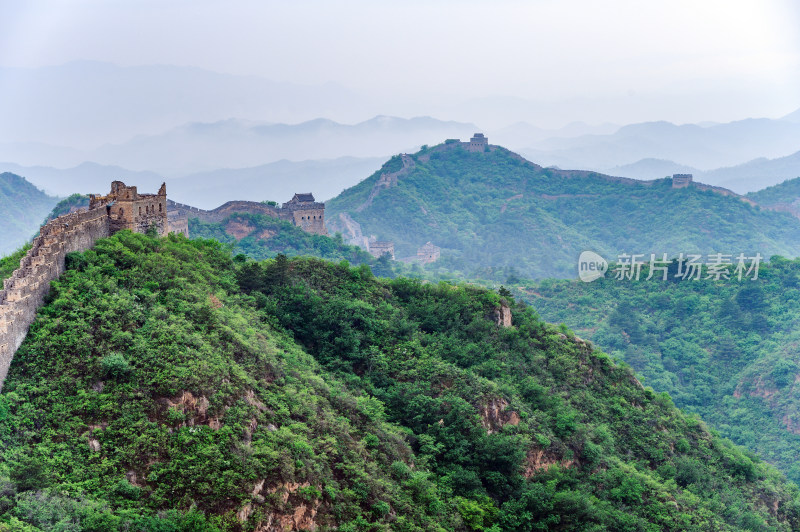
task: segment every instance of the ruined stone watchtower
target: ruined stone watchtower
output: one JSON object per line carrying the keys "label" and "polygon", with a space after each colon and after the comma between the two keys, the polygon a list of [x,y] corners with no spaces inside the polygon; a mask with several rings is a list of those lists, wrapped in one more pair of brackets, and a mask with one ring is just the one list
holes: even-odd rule
{"label": "ruined stone watchtower", "polygon": [[394,243],[391,241],[371,241],[368,245],[368,252],[374,256],[374,257],[379,258],[386,254],[388,254],[391,259],[395,261],[395,254]]}
{"label": "ruined stone watchtower", "polygon": [[164,236],[168,233],[169,227],[167,211],[166,187],[163,183],[157,194],[139,194],[136,186],[126,186],[122,181],[112,181],[110,194],[104,196],[90,195],[90,210],[105,206],[108,213],[110,234],[126,229],[139,233],[144,233],[154,225],[159,236]]}
{"label": "ruined stone watchtower", "polygon": [[[24,339],[30,326],[50,287],[50,283],[64,272],[67,253],[85,251],[91,248],[97,240],[108,237],[119,230],[126,229],[139,233],[145,233],[154,226],[159,236],[165,236],[170,230],[167,215],[166,187],[163,183],[157,194],[139,194],[135,186],[126,186],[122,181],[113,181],[109,195],[103,196],[91,195],[89,209],[69,213],[50,220],[40,228],[39,235],[34,238],[30,248],[20,262],[20,267],[4,280],[0,292],[0,390],[14,355]],[[188,226],[180,233],[188,233]]]}
{"label": "ruined stone watchtower", "polygon": [[672,178],[672,188],[686,188],[692,183],[693,179],[693,174],[674,174]]}
{"label": "ruined stone watchtower", "polygon": [[281,218],[287,219],[307,232],[322,235],[328,235],[324,222],[324,214],[325,204],[316,202],[312,193],[296,193],[290,201],[283,204],[280,215]]}

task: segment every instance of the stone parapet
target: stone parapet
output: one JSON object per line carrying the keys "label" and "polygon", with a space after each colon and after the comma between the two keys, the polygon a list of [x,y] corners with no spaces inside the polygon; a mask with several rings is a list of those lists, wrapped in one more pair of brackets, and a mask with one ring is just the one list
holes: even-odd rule
{"label": "stone parapet", "polygon": [[64,215],[52,220],[42,227],[38,236],[33,240],[31,248],[21,260],[19,268],[3,282],[3,290],[0,290],[0,390],[9,368],[14,354],[24,339],[37,311],[49,290],[51,281],[59,277],[65,268],[65,257],[69,252],[84,251],[92,247],[98,239],[108,237],[110,233],[108,213],[105,207],[75,212]]}

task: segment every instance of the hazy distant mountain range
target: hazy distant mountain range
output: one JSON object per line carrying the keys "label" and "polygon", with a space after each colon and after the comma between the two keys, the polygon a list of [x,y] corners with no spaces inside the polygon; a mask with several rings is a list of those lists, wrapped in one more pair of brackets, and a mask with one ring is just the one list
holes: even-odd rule
{"label": "hazy distant mountain range", "polygon": [[[63,196],[78,192],[103,192],[112,178],[138,183],[143,190],[156,188],[163,180],[167,181],[171,195],[183,202],[211,208],[225,201],[247,196],[284,201],[296,191],[313,191],[322,201],[359,182],[377,168],[394,151],[415,151],[423,139],[432,143],[446,137],[467,138],[477,126],[421,118],[408,120],[388,117],[377,118],[351,126],[320,120],[296,125],[274,124],[251,124],[234,120],[212,124],[193,124],[159,136],[141,137],[123,145],[107,146],[87,156],[107,163],[84,162],[62,169],[40,165],[24,165],[13,162],[0,163],[0,171],[9,171],[21,175],[50,194]],[[800,152],[773,159],[761,157],[742,164],[705,171],[697,167],[659,158],[644,158],[632,163],[608,168],[582,166],[579,146],[573,148],[575,163],[563,162],[565,169],[598,169],[607,174],[648,180],[680,173],[692,173],[698,181],[728,188],[743,195],[800,176]],[[623,138],[616,134],[588,134],[570,139],[565,135],[612,129],[613,125],[593,126],[573,124],[563,129],[549,132],[566,136],[539,142],[545,144],[588,142],[598,148],[602,139],[611,144]],[[526,139],[544,135],[544,131],[520,122],[504,130],[489,141],[499,144],[502,138]],[[624,140],[628,144],[644,144],[648,134]],[[654,128],[673,132],[684,127],[660,124]],[[534,162],[545,164],[553,161],[542,151]],[[161,171],[148,171],[143,160],[159,166]],[[719,124],[701,129],[712,131],[726,131]],[[332,156],[336,151],[359,154],[339,157]],[[189,164],[184,170],[195,169],[185,174],[178,171],[181,164]],[[732,135],[727,141],[732,144],[744,142]],[[9,159],[16,153],[12,150],[4,154]],[[113,160],[124,161],[123,165],[111,164]],[[648,130],[648,124],[642,124],[640,129]],[[196,170],[207,166],[211,170]],[[737,154],[738,147],[730,147]]]}
{"label": "hazy distant mountain range", "polygon": [[385,159],[381,157],[369,158],[342,157],[335,159],[302,161],[296,162],[284,160],[248,168],[224,169],[191,174],[181,178],[167,178],[154,172],[134,171],[115,166],[86,163],[64,170],[47,167],[27,167],[11,163],[0,163],[0,169],[24,176],[27,180],[51,194],[65,196],[75,193],[106,193],[112,180],[121,180],[138,186],[143,192],[156,190],[162,182],[167,181],[169,195],[171,199],[203,208],[213,208],[224,202],[244,198],[258,200],[288,201],[295,192],[313,192],[316,198],[323,201],[334,196],[378,169]]}
{"label": "hazy distant mountain range", "polygon": [[[247,117],[251,119],[296,122],[323,116],[335,117],[337,108],[364,108],[368,103],[362,95],[335,84],[307,85],[271,81],[260,77],[228,75],[192,67],[150,65],[125,67],[94,61],[77,61],[61,65],[29,69],[2,67],[0,71],[5,98],[0,98],[0,114],[6,127],[0,126],[0,142],[34,141],[54,145],[90,148],[107,143],[122,143],[136,135],[158,134],[188,122],[214,122],[233,117]],[[364,116],[378,114],[365,111]]]}
{"label": "hazy distant mountain range", "polygon": [[[488,134],[492,143],[501,144],[544,166],[587,170],[651,180],[678,172],[691,172],[700,180],[745,194],[800,175],[800,109],[779,119],[749,119],[728,123],[672,124],[664,121],[625,125],[573,123],[553,130],[530,122],[538,116],[546,123],[544,104],[517,98],[452,99],[438,108],[446,116],[466,117],[463,121],[375,115],[379,112],[405,112],[401,102],[378,105],[374,99],[336,85],[301,85],[175,66],[122,66],[88,61],[34,69],[0,68],[4,98],[0,98],[0,162],[0,171],[17,172],[51,193],[63,195],[101,189],[114,177],[138,181],[149,187],[165,179],[188,200],[200,205],[214,205],[218,196],[239,197],[250,192],[275,199],[294,187],[317,191],[323,199],[359,182],[379,160],[451,137],[465,139],[477,130]],[[347,123],[355,115],[374,118]]]}
{"label": "hazy distant mountain range", "polygon": [[632,164],[615,167],[607,170],[609,174],[640,179],[649,179],[671,175],[675,173],[692,173],[697,180],[730,189],[741,194],[757,191],[767,187],[775,185],[785,180],[800,177],[800,151],[787,156],[774,159],[758,158],[740,165],[720,168],[708,171],[703,171],[697,168],[676,163],[672,161],[657,159],[643,159]]}
{"label": "hazy distant mountain range", "polygon": [[771,158],[783,157],[800,150],[800,123],[786,119],[776,120],[764,119],[751,119],[705,127],[693,124],[677,125],[666,122],[656,122],[628,125],[611,134],[603,135],[584,135],[572,138],[554,138],[534,143],[521,150],[524,155],[545,165],[555,165],[563,168],[608,169],[646,159],[662,159],[705,170],[738,165],[760,157]]}
{"label": "hazy distant mountain range", "polygon": [[261,123],[232,120],[213,123],[191,123],[161,135],[137,137],[123,144],[103,146],[91,153],[92,160],[105,164],[115,164],[139,170],[150,169],[173,176],[193,172],[227,168],[249,167],[285,159],[291,160],[326,159],[344,156],[357,157],[385,156],[395,152],[416,149],[422,144],[438,142],[443,137],[467,137],[477,130],[476,125],[453,122],[446,122],[427,117],[407,119],[383,116],[352,125],[341,124],[327,119],[318,119],[294,125]]}
{"label": "hazy distant mountain range", "polygon": [[[293,193],[311,191],[318,199],[328,201],[328,218],[332,230],[347,233],[350,228],[340,213],[361,224],[364,235],[395,241],[398,256],[414,256],[417,247],[430,240],[444,248],[450,269],[498,268],[505,273],[514,270],[526,276],[569,275],[575,255],[585,248],[613,255],[641,244],[638,253],[700,251],[722,244],[732,247],[794,256],[800,253],[800,221],[788,214],[797,211],[799,178],[750,196],[757,203],[787,212],[770,212],[752,208],[742,201],[706,191],[672,191],[668,180],[634,181],[592,172],[542,168],[501,147],[490,154],[465,154],[462,149],[443,151],[436,149],[424,148],[413,156],[394,157],[384,164],[380,158],[346,158],[297,162],[281,161],[249,168],[215,170],[167,180],[170,198],[207,209],[235,199],[287,201]],[[110,179],[123,179],[145,191],[155,191],[164,177],[155,173],[86,163],[68,170],[5,165],[37,185],[63,196],[76,192],[107,192]],[[6,194],[12,199],[14,187],[26,192],[9,202],[9,206],[37,200],[44,210],[56,202],[16,176],[3,174],[16,180]],[[6,239],[6,252],[19,246],[37,227],[43,214],[27,221],[20,234]],[[692,218],[683,216],[687,210],[705,213],[703,230],[699,231]],[[650,167],[663,175],[666,161],[650,160]],[[408,175],[391,177],[409,162]],[[778,160],[759,163],[778,165]]]}
{"label": "hazy distant mountain range", "polygon": [[343,157],[338,159],[299,161],[301,162],[279,161],[255,167],[231,170],[223,169],[195,174],[182,178],[168,181],[169,194],[178,201],[205,208],[213,208],[224,202],[239,199],[249,199],[257,201],[273,200],[280,202],[288,201],[295,192],[312,192],[317,200],[324,201],[335,196],[355,182],[359,181],[380,167],[385,158],[363,158]]}
{"label": "hazy distant mountain range", "polygon": [[0,172],[0,258],[11,253],[28,241],[36,234],[41,224],[50,211],[57,203],[59,199],[47,195],[20,176],[6,172]]}
{"label": "hazy distant mountain range", "polygon": [[436,142],[449,137],[467,137],[479,129],[473,124],[440,121],[429,117],[407,119],[382,116],[378,116],[354,125],[341,124],[327,119],[318,119],[298,124],[274,124],[231,119],[212,123],[190,123],[157,135],[141,135],[121,144],[107,144],[94,149],[80,151],[37,144],[0,143],[0,161],[8,161],[27,166],[71,167],[87,161],[139,171],[152,171],[170,177],[178,177],[197,172],[228,168],[246,168],[286,159],[295,161],[344,157],[386,157],[398,151],[413,151],[423,144]]}

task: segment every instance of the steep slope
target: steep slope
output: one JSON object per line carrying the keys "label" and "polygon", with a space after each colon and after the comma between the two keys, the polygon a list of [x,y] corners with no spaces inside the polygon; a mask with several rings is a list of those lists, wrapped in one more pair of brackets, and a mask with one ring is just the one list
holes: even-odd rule
{"label": "steep slope", "polygon": [[50,197],[20,176],[6,172],[0,174],[0,236],[0,257],[12,252],[29,240],[38,230],[40,223],[57,202],[57,198]]}
{"label": "steep slope", "polygon": [[10,277],[16,269],[20,267],[20,262],[27,252],[30,247],[30,243],[25,245],[10,255],[0,258],[0,286],[2,286],[2,281],[5,279]]}
{"label": "steep slope", "polygon": [[338,236],[330,237],[308,233],[291,223],[264,215],[242,213],[229,216],[218,223],[204,222],[195,218],[190,219],[190,238],[211,238],[233,246],[235,252],[244,254],[251,258],[258,260],[273,258],[280,253],[289,256],[307,255],[335,261],[346,260],[354,265],[376,262],[372,256],[360,248],[345,244]]}
{"label": "steep slope", "polygon": [[431,518],[447,520],[436,488],[422,471],[410,471],[414,456],[399,429],[386,423],[377,402],[322,374],[318,365],[287,336],[262,321],[251,299],[239,294],[231,258],[215,243],[174,239],[157,241],[123,231],[84,255],[70,255],[70,271],[54,287],[51,299],[18,352],[0,398],[0,437],[3,452],[0,506],[6,520],[17,519],[44,529],[71,526],[91,530],[154,530],[156,517],[167,520],[163,530],[239,530],[243,522],[262,523],[269,529],[285,526],[295,529],[338,524],[385,521],[390,507],[410,529],[432,528]]}
{"label": "steep slope", "polygon": [[[761,210],[740,199],[697,188],[673,189],[668,179],[645,182],[588,172],[566,171],[540,167],[498,146],[485,153],[470,153],[454,142],[389,160],[382,169],[358,185],[347,190],[326,204],[326,217],[331,231],[341,231],[347,238],[347,229],[340,216],[345,214],[360,224],[363,233],[394,242],[398,257],[414,255],[417,248],[429,240],[442,248],[442,267],[461,271],[468,277],[492,277],[503,282],[512,268],[526,277],[574,276],[578,254],[588,248],[610,257],[622,253],[651,253],[708,252],[722,250],[731,253],[760,250],[763,254],[797,255],[800,250],[800,221],[786,214]],[[503,272],[499,277],[486,269]]]}
{"label": "steep slope", "polygon": [[[15,359],[0,399],[0,519],[17,527],[112,530],[183,530],[300,529],[314,526],[344,530],[619,530],[789,530],[800,526],[800,493],[769,467],[708,431],[703,423],[676,410],[667,396],[642,388],[630,372],[567,331],[543,324],[529,308],[474,287],[376,280],[366,267],[354,268],[308,259],[237,263],[212,242],[172,237],[162,240],[121,232],[85,254],[74,254]],[[508,303],[513,314],[511,327],[496,323]]]}
{"label": "steep slope", "polygon": [[779,184],[754,192],[748,194],[747,197],[759,204],[767,206],[772,208],[785,210],[796,215],[800,215],[800,177],[786,180]]}
{"label": "steep slope", "polygon": [[65,214],[89,207],[90,203],[90,197],[86,195],[75,193],[60,201],[59,201],[48,215],[47,220],[53,219]]}
{"label": "steep slope", "polygon": [[[753,450],[788,474],[796,482],[800,482],[800,469],[795,458],[800,452],[800,357],[797,350],[800,327],[800,260],[773,259],[769,265],[761,265],[757,280],[698,280],[645,281],[646,267],[640,282],[607,278],[590,283],[549,280],[523,287],[525,299],[535,306],[545,320],[565,323],[581,335],[595,342],[613,356],[628,363],[657,391],[669,393],[680,407],[699,414],[714,428],[737,443]],[[671,273],[678,269],[673,263]]]}

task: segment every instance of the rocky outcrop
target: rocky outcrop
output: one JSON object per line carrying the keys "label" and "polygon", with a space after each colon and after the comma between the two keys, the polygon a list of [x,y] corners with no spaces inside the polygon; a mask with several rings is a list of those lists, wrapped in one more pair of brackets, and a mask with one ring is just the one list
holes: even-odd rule
{"label": "rocky outcrop", "polygon": [[546,471],[555,465],[558,465],[566,469],[571,467],[575,464],[575,460],[567,460],[561,459],[556,456],[541,449],[536,448],[528,451],[524,465],[525,469],[524,474],[525,478],[528,478],[540,471]]}
{"label": "rocky outcrop", "polygon": [[[258,523],[255,530],[259,532],[278,532],[302,530],[314,531],[318,528],[316,517],[322,502],[314,497],[309,499],[298,495],[298,491],[311,486],[308,482],[299,483],[287,482],[281,483],[265,491],[270,494],[277,495],[280,507],[268,515],[265,520]],[[250,515],[253,507],[252,503],[248,503],[237,514],[237,518],[244,523]],[[263,500],[261,493],[264,487],[265,479],[255,483],[252,495],[257,501]]]}
{"label": "rocky outcrop", "polygon": [[506,327],[510,327],[512,324],[512,316],[510,308],[506,303],[501,303],[500,307],[496,308],[494,314],[495,321],[498,326]]}
{"label": "rocky outcrop", "polygon": [[486,430],[488,434],[498,432],[506,425],[511,425],[515,426],[519,424],[521,419],[518,413],[512,410],[507,410],[509,403],[504,399],[493,398],[479,407],[481,424]]}

